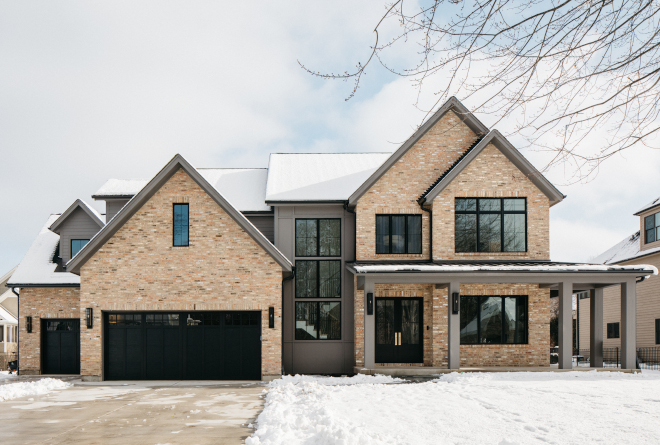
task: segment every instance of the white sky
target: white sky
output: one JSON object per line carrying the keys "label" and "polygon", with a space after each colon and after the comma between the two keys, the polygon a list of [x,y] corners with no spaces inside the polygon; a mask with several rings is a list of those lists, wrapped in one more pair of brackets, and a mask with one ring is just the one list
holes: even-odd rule
{"label": "white sky", "polygon": [[[298,67],[298,59],[315,69],[339,72],[352,67],[369,52],[373,27],[383,10],[383,1],[358,2],[339,0],[331,2],[288,1],[276,2],[132,2],[0,2],[0,146],[3,169],[0,182],[4,205],[0,207],[0,274],[18,264],[50,213],[64,211],[77,197],[92,202],[90,196],[108,178],[150,178],[176,153],[181,153],[196,167],[266,167],[269,152],[295,152],[394,151],[415,129],[424,115],[413,106],[416,93],[409,82],[377,69],[369,71],[355,99],[345,101],[352,84],[313,78]],[[636,148],[608,162],[593,182],[569,186],[560,167],[546,174],[569,198],[551,210],[551,259],[586,261],[638,229],[638,219],[631,213],[660,194],[660,152]],[[546,158],[539,153],[522,151],[539,169]],[[490,118],[477,114],[487,126]]]}

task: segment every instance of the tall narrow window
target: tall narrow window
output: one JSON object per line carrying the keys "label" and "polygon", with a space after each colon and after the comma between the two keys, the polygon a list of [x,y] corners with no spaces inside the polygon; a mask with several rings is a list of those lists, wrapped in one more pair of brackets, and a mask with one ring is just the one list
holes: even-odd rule
{"label": "tall narrow window", "polygon": [[455,252],[525,252],[527,247],[526,230],[526,198],[455,198]]}
{"label": "tall narrow window", "polygon": [[376,254],[422,254],[422,219],[421,215],[376,215]]}
{"label": "tall narrow window", "polygon": [[89,241],[89,239],[72,239],[71,242],[71,257],[74,257]]}
{"label": "tall narrow window", "polygon": [[655,322],[655,343],[659,345],[660,345],[660,319],[656,319]]}
{"label": "tall narrow window", "polygon": [[174,204],[173,211],[173,246],[189,246],[189,204]]}

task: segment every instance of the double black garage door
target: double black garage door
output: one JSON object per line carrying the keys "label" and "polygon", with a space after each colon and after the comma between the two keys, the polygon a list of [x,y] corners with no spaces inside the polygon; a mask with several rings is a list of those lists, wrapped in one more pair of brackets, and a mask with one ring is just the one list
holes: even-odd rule
{"label": "double black garage door", "polygon": [[261,315],[259,311],[233,312],[105,313],[105,380],[176,380],[180,379],[195,380],[257,380],[261,378]]}

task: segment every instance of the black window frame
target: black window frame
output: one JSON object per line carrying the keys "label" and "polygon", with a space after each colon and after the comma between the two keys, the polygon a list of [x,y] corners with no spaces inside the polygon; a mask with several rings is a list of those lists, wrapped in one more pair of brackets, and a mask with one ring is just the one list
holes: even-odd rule
{"label": "black window frame", "polygon": [[660,319],[655,319],[655,343],[656,345],[660,345]]}
{"label": "black window frame", "polygon": [[606,328],[607,334],[607,338],[610,339],[619,339],[620,337],[620,322],[613,322],[611,323],[607,323]]}
{"label": "black window frame", "polygon": [[[313,301],[305,301],[308,299],[302,299],[294,302],[294,340],[299,341],[342,341],[342,301],[337,299],[325,299]],[[338,338],[320,338],[321,331],[320,326],[321,319],[320,312],[321,304],[325,303],[335,303],[339,305],[339,334]],[[297,316],[297,308],[299,303],[302,304],[316,304],[316,323],[315,321],[316,338],[298,338],[297,333],[296,322],[298,321]]]}
{"label": "black window frame", "polygon": [[481,337],[481,304],[478,305],[477,322],[477,342],[471,343],[464,343],[462,339],[459,340],[461,345],[480,345],[484,346],[501,345],[525,345],[529,344],[529,295],[461,295],[460,307],[462,312],[464,298],[500,298],[502,306],[500,311],[502,316],[502,327],[501,340],[503,340],[505,336],[505,325],[504,321],[505,307],[505,298],[525,298],[526,315],[524,336],[525,340],[524,342],[511,343],[507,342],[493,343],[481,343],[478,341]]}
{"label": "black window frame", "polygon": [[[658,220],[657,216],[660,212],[655,213],[644,217],[643,226],[644,238],[645,244],[649,244],[660,240],[660,238],[658,235],[660,231],[660,225],[656,224]],[[647,230],[647,221],[649,218],[653,218],[653,226]],[[654,238],[653,240],[649,240],[649,234],[652,230]]]}
{"label": "black window frame", "polygon": [[90,239],[77,238],[75,239],[71,239],[70,242],[70,251],[71,257],[72,259],[75,255],[73,252],[73,245],[74,241],[87,241],[87,243],[80,248],[76,253],[76,254],[85,247],[88,242],[89,244]]}
{"label": "black window frame", "polygon": [[[456,197],[454,201],[454,214],[471,214],[476,215],[476,251],[460,251],[456,249],[456,238],[455,236],[454,249],[455,253],[528,253],[528,203],[526,197],[483,198],[471,197]],[[525,247],[524,251],[504,251],[504,238],[505,234],[504,227],[504,214],[525,214]],[[501,215],[500,222],[500,251],[484,251],[480,250],[480,232],[479,223],[481,214],[492,214]],[[504,210],[504,199],[520,199],[524,200],[525,206],[525,211],[518,211]],[[476,200],[476,211],[460,211],[456,210],[456,200],[471,199]],[[500,200],[500,211],[481,211],[479,203],[480,200],[492,200],[495,199]],[[456,220],[454,217],[454,236],[456,232]]]}
{"label": "black window frame", "polygon": [[[376,236],[375,250],[377,255],[422,255],[423,251],[423,223],[422,214],[375,214],[375,238]],[[392,253],[392,216],[397,217],[404,217],[404,252],[400,253]],[[409,252],[408,237],[409,239],[408,226],[409,217],[419,218],[420,222],[419,226],[420,228],[420,252]],[[388,228],[389,232],[388,241],[388,252],[378,252],[378,240],[379,236],[378,231],[378,217],[388,217]]]}
{"label": "black window frame", "polygon": [[[302,297],[298,296],[298,282],[297,284],[298,275],[296,275],[294,294],[294,298],[303,300],[318,299],[330,301],[336,301],[341,298],[342,292],[342,274],[341,259],[326,259],[322,260],[306,259],[300,259],[296,261],[296,266],[303,262],[308,263],[316,263],[316,275],[317,279],[316,290],[316,296],[308,297]],[[321,276],[320,269],[321,271],[320,262],[332,262],[339,263],[339,296],[335,297],[321,297]]]}
{"label": "black window frame", "polygon": [[[342,255],[342,218],[296,218],[294,221],[294,253],[296,257],[303,258],[313,258],[317,257],[328,258],[340,258]],[[320,242],[321,244],[320,228],[322,220],[334,220],[339,221],[339,255],[320,255]],[[316,221],[316,255],[298,255],[298,237],[296,233],[297,223],[299,221],[308,221],[312,220]]]}
{"label": "black window frame", "polygon": [[[190,208],[189,203],[173,203],[172,210],[172,247],[189,247],[190,243]],[[175,238],[176,227],[175,216],[175,208],[178,206],[183,206],[187,207],[188,223],[188,227],[186,240],[186,244],[177,244]]]}

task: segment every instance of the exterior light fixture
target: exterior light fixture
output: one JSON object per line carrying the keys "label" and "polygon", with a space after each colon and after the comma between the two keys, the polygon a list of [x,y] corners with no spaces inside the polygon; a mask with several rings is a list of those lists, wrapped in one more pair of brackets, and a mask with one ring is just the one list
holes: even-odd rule
{"label": "exterior light fixture", "polygon": [[274,307],[269,307],[269,328],[271,328],[271,329],[275,327],[275,320]]}
{"label": "exterior light fixture", "polygon": [[86,324],[88,329],[92,329],[93,327],[93,308],[86,308]]}
{"label": "exterior light fixture", "polygon": [[452,314],[458,314],[460,309],[460,296],[458,292],[453,292],[452,295]]}
{"label": "exterior light fixture", "polygon": [[366,304],[367,308],[367,315],[373,315],[373,293],[367,293],[367,300]]}
{"label": "exterior light fixture", "polygon": [[28,333],[32,333],[32,316],[26,316],[26,329]]}

